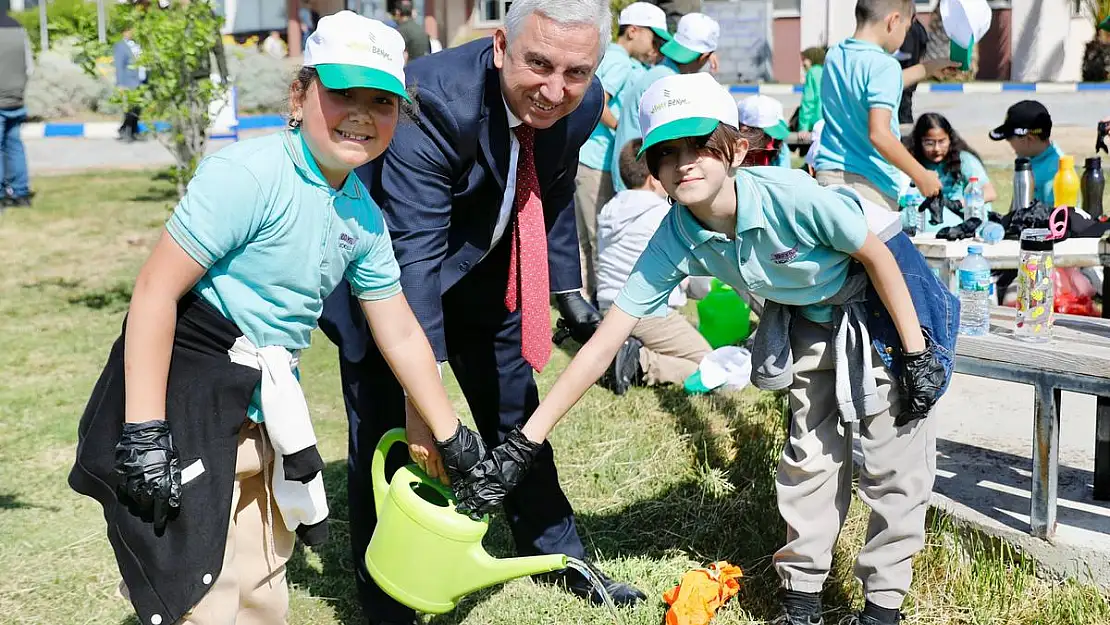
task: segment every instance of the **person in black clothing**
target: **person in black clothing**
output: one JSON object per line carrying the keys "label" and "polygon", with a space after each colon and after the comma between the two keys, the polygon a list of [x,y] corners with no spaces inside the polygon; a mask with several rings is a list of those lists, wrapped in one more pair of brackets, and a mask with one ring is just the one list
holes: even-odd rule
{"label": "person in black clothing", "polygon": [[[915,16],[902,46],[895,54],[903,70],[921,63],[925,55],[929,37],[927,30]],[[916,88],[916,84],[904,89],[898,113],[899,124],[911,124],[915,121],[912,111],[913,98]]]}

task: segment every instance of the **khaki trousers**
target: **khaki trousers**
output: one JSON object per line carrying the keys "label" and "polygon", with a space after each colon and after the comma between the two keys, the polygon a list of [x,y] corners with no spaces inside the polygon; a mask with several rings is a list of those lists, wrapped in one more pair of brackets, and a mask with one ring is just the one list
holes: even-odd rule
{"label": "khaki trousers", "polygon": [[[789,392],[792,412],[786,444],[777,470],[776,487],[780,512],[787,525],[787,543],[774,555],[774,565],[785,588],[805,592],[820,592],[830,569],[833,549],[848,511],[852,493],[853,427],[841,422],[835,396],[834,363],[830,347],[831,329],[814,323],[795,315],[791,338],[795,378]],[[936,456],[935,425],[932,418],[897,427],[891,408],[857,422],[863,460],[859,470],[859,497],[871,510],[865,543],[856,560],[855,575],[862,583],[866,599],[884,608],[900,608],[912,581],[912,558],[924,546],[926,513],[934,481]],[[873,359],[879,393],[897,413],[900,408],[900,393],[875,352]]]}
{"label": "khaki trousers", "polygon": [[286,623],[289,600],[286,579],[286,564],[293,551],[295,535],[287,529],[273,498],[271,485],[268,479],[273,477],[274,449],[262,438],[262,427],[249,421],[241,428],[236,465],[236,480],[232,497],[232,511],[221,573],[203,599],[179,621],[179,625],[272,625]]}
{"label": "khaki trousers", "polygon": [[878,189],[876,185],[866,178],[857,174],[840,170],[825,170],[816,172],[816,180],[821,186],[840,185],[848,186],[859,193],[863,198],[885,207],[893,212],[901,212],[896,198],[891,198]]}
{"label": "khaki trousers", "polygon": [[576,178],[575,208],[583,286],[588,297],[592,297],[596,290],[596,273],[598,261],[597,236],[597,219],[602,208],[614,195],[611,172],[594,169],[579,163]]}
{"label": "khaki trousers", "polygon": [[677,311],[671,310],[666,317],[646,317],[639,319],[631,334],[645,344],[640,353],[641,368],[644,373],[644,383],[649,386],[670,383],[681,385],[685,380],[696,371],[702,359],[711,351],[711,347],[703,336]]}

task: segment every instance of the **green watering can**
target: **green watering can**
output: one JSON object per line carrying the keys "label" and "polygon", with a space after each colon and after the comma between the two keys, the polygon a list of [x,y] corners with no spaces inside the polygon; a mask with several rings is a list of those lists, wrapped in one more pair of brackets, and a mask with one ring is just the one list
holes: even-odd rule
{"label": "green watering can", "polygon": [[462,597],[477,590],[520,577],[564,569],[567,565],[566,556],[561,554],[499,559],[490,556],[481,545],[488,528],[488,518],[477,522],[455,511],[453,493],[439,481],[429,478],[416,464],[409,464],[397,470],[390,483],[385,476],[386,455],[392,446],[399,443],[407,444],[404,428],[387,431],[375,450],[371,468],[377,523],[365,555],[365,565],[372,578],[386,593],[401,603],[422,613],[439,614],[451,611]]}
{"label": "green watering can", "polygon": [[698,329],[713,349],[729,345],[737,345],[745,341],[750,336],[750,309],[748,305],[733,288],[713,277],[709,293],[697,305],[699,324]]}

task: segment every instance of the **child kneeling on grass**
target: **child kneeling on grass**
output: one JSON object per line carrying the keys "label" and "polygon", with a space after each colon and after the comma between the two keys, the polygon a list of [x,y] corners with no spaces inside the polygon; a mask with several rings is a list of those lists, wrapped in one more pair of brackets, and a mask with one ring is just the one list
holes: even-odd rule
{"label": "child kneeling on grass", "polygon": [[[753,382],[762,389],[789,389],[793,417],[776,476],[779,509],[788,527],[787,544],[775,554],[774,564],[786,590],[779,624],[808,625],[822,624],[820,593],[830,568],[833,549],[851,501],[852,431],[858,427],[864,458],[860,471],[859,497],[872,509],[867,541],[858,557],[856,573],[863,583],[867,606],[853,619],[865,625],[894,624],[912,578],[912,556],[924,546],[926,513],[935,471],[934,422],[926,418],[950,380],[960,304],[934,276],[899,226],[897,216],[861,199],[849,188],[823,188],[803,172],[773,167],[738,168],[748,149],[748,140],[739,133],[737,109],[729,93],[705,73],[662,78],[645,93],[641,106],[645,159],[674,203],[591,341],[584,345],[523,429],[524,441],[500,445],[471,473],[483,477],[456,486],[460,510],[479,514],[493,508],[526,472],[534,450],[602,372],[641,317],[663,311],[670,291],[688,275],[708,275],[767,299],[753,351]],[[869,229],[869,222],[877,222],[886,242]]]}
{"label": "child kneeling on grass", "polygon": [[460,468],[485,456],[479,437],[459,423],[439,378],[432,350],[400,290],[399,271],[381,212],[352,170],[382,154],[393,136],[405,94],[402,36],[378,21],[345,11],[321,19],[305,50],[305,65],[291,85],[290,130],[238,143],[204,159],[137,279],[128,316],[80,422],[77,458],[68,480],[73,488],[102,504],[124,589],[143,624],[284,624],[289,602],[284,570],[297,535],[309,546],[326,541],[328,512],[319,453],[297,372],[298,351],[308,347],[325,298],[344,276],[356,291],[377,343],[441,445],[444,461],[419,458],[432,474],[461,478]]}

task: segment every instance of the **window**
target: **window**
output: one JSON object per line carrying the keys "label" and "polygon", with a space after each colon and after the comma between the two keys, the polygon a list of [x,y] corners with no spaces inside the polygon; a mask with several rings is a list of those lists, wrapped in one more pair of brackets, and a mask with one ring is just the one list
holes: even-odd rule
{"label": "window", "polygon": [[800,15],[801,5],[801,0],[773,0],[773,10],[776,16],[796,16]]}
{"label": "window", "polygon": [[477,9],[475,17],[475,25],[481,27],[489,27],[501,25],[512,3],[512,0],[478,0],[476,5]]}

